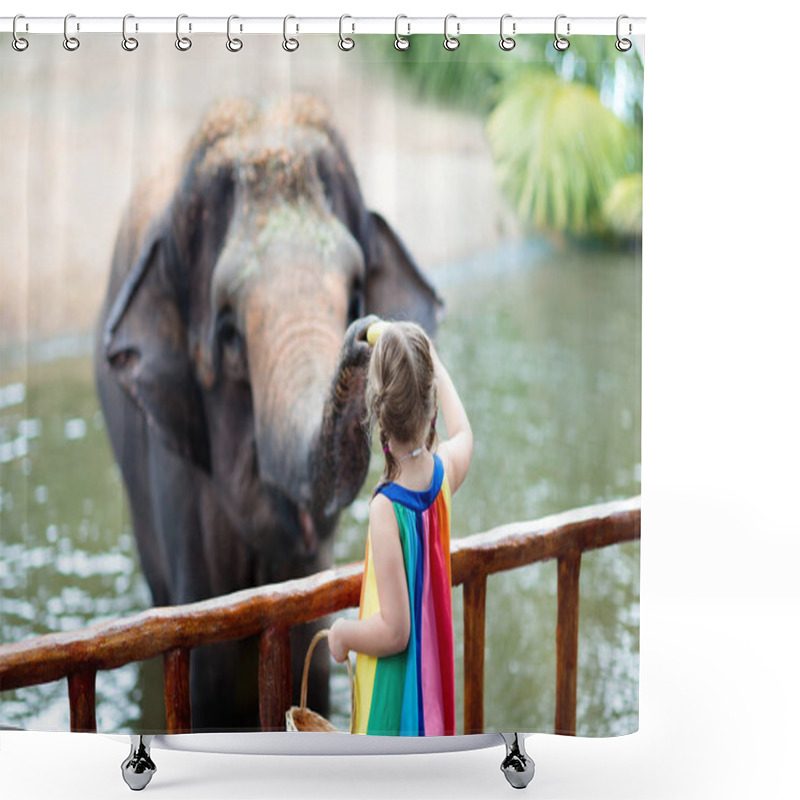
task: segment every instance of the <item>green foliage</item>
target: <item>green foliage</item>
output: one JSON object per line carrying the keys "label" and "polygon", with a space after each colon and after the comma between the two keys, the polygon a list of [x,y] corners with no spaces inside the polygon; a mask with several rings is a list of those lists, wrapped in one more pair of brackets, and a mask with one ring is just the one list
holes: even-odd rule
{"label": "green foliage", "polygon": [[603,205],[603,215],[611,230],[620,237],[634,237],[641,236],[642,230],[642,173],[634,173],[621,178],[614,184]]}
{"label": "green foliage", "polygon": [[397,51],[386,36],[359,36],[358,43],[374,57],[379,57],[418,97],[443,103],[451,107],[471,110],[485,115],[496,101],[496,89],[501,82],[514,72],[515,64],[507,58],[503,59],[494,37],[478,36],[465,37],[456,51],[447,51],[443,46],[443,35],[419,35],[410,37],[411,45],[407,51]]}
{"label": "green foliage", "polygon": [[442,45],[443,36],[425,35],[412,36],[410,50],[399,52],[386,43],[386,37],[364,37],[366,48],[394,71],[420,97],[487,116],[487,131],[500,183],[522,221],[531,228],[579,236],[641,235],[641,145],[643,66],[639,51],[617,52],[610,37],[573,36],[568,51],[558,52],[552,47],[553,37],[543,35],[518,37],[514,51],[504,52],[498,46],[499,36],[463,36],[459,49],[447,52]]}
{"label": "green foliage", "polygon": [[552,70],[564,80],[588,85],[595,89],[604,105],[609,105],[614,97],[614,111],[627,124],[641,129],[642,118],[643,65],[640,54],[635,48],[628,52],[620,52],[615,49],[613,38],[601,36],[580,36],[572,38],[569,49],[561,54],[553,49],[551,38],[547,41],[546,60]]}
{"label": "green foliage", "polygon": [[531,71],[523,74],[503,90],[501,99],[488,118],[487,131],[501,185],[509,197],[520,218],[535,228],[584,235],[603,233],[605,226],[602,205],[611,188],[625,172],[626,156],[631,152],[630,131],[614,114],[603,106],[594,88],[582,84],[565,82],[555,75],[541,71]]}

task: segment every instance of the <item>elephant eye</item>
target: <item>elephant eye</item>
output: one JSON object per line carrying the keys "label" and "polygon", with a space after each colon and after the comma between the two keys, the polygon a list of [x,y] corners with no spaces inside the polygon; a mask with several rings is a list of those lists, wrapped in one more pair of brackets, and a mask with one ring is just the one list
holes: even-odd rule
{"label": "elephant eye", "polygon": [[217,317],[216,332],[218,358],[225,375],[234,380],[248,380],[248,375],[246,344],[243,336],[236,325],[233,313],[229,310],[225,310]]}

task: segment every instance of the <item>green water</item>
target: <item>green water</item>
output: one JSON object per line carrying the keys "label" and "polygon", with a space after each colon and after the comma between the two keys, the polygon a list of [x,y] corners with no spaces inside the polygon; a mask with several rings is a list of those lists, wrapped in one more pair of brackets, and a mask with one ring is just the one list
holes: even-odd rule
{"label": "green water", "polygon": [[[585,251],[554,253],[533,242],[501,248],[438,270],[434,278],[448,306],[437,344],[465,403],[475,434],[474,461],[468,480],[454,501],[453,537],[465,536],[507,523],[640,493],[640,266],[632,255]],[[41,359],[35,352],[20,360],[18,353],[3,359],[0,402],[0,572],[2,643],[16,642],[37,634],[74,629],[148,608],[149,595],[139,567],[119,472],[112,459],[93,384],[89,355]],[[556,567],[546,562],[488,578],[485,730],[552,731],[555,706]],[[585,554],[582,560],[577,723],[579,735],[622,735],[638,728],[639,546],[634,543]],[[99,731],[125,731],[164,727],[159,660],[97,674],[97,719]],[[34,729],[67,729],[70,722],[65,681],[1,694],[0,723]],[[379,472],[375,458],[361,497],[343,514],[335,546],[337,564],[363,558],[367,499]],[[337,668],[332,676],[333,720],[345,728],[349,701],[346,674]],[[462,601],[460,588],[454,591],[458,710],[461,706]]]}

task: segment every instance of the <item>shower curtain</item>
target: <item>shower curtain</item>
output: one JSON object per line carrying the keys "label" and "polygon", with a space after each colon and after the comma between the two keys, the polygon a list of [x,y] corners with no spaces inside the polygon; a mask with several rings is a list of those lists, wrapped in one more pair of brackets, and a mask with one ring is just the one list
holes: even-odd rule
{"label": "shower curtain", "polygon": [[[323,623],[356,615],[370,499],[382,471],[382,448],[361,429],[365,318],[412,319],[428,330],[464,401],[474,433],[473,468],[452,504],[455,733],[519,730],[598,736],[629,734],[638,728],[640,412],[643,43],[619,51],[612,36],[573,36],[568,50],[555,49],[552,36],[519,36],[513,49],[500,49],[497,36],[466,35],[454,51],[442,47],[442,36],[411,35],[408,50],[395,49],[392,37],[359,35],[350,50],[334,35],[300,36],[297,48],[275,36],[195,37],[179,48],[173,34],[141,35],[136,49],[121,48],[119,35],[85,35],[71,52],[54,37],[36,37],[20,52],[5,33],[0,40],[0,128],[3,164],[0,186],[0,463],[1,589],[0,724],[20,729],[137,732],[280,729],[286,704],[295,701],[310,630],[295,624],[318,601]],[[346,731],[351,713],[347,671],[319,647],[309,683],[309,705]],[[255,623],[246,611],[276,592],[283,592],[281,610]],[[291,599],[331,567],[335,577],[313,601]]]}

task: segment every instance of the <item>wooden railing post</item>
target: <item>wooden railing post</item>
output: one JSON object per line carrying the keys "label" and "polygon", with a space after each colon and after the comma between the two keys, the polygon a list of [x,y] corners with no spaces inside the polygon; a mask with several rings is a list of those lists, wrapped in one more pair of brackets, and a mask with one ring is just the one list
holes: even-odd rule
{"label": "wooden railing post", "polygon": [[259,638],[259,706],[261,726],[263,731],[285,730],[285,714],[291,705],[291,651],[288,625],[275,625],[264,629]]}
{"label": "wooden railing post", "polygon": [[483,718],[485,628],[486,574],[469,577],[464,584],[464,734],[482,733],[484,724]]}
{"label": "wooden railing post", "polygon": [[190,678],[190,649],[179,647],[164,653],[163,661],[164,665],[164,690],[166,711],[167,733],[192,733]]}
{"label": "wooden railing post", "polygon": [[96,715],[95,710],[96,702],[95,687],[96,669],[84,669],[68,675],[68,688],[70,711],[70,731],[75,732],[96,732]]}
{"label": "wooden railing post", "polygon": [[555,734],[576,735],[577,675],[579,600],[579,581],[581,561],[581,552],[577,551],[558,558],[558,602],[556,644],[556,691]]}

